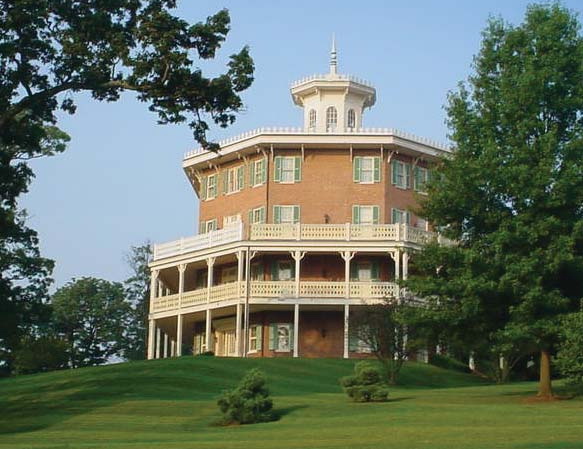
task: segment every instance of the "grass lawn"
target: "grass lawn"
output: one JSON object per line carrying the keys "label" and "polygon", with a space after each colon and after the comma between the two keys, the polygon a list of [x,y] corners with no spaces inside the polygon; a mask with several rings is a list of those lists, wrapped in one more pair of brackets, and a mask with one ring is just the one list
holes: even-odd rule
{"label": "grass lawn", "polygon": [[[392,401],[384,404],[357,404],[349,402],[338,386],[337,379],[352,372],[353,361],[325,359],[224,359],[208,357],[184,358],[131,363],[19,377],[0,380],[0,449],[42,448],[158,448],[162,449],[295,448],[393,448],[470,449],[519,448],[524,449],[583,448],[583,399],[534,404],[525,400],[536,392],[535,383],[521,383],[502,386],[489,385],[467,375],[413,363],[406,366],[402,374],[402,386],[392,388]],[[234,386],[245,371],[256,366],[266,373],[280,420],[272,423],[224,428],[211,426],[219,417],[216,399],[221,390]]]}

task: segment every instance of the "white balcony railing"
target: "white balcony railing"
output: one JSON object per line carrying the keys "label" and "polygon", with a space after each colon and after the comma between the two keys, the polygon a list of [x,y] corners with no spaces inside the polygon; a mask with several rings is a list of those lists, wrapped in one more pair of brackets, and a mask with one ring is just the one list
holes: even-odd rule
{"label": "white balcony railing", "polygon": [[[207,303],[214,303],[245,298],[246,294],[246,282],[233,282],[214,286],[209,289],[205,288],[184,292],[180,302],[178,293],[153,299],[153,313],[179,309]],[[292,281],[252,281],[250,285],[251,289],[249,297],[253,299],[278,299],[283,300],[296,298],[296,282]],[[349,282],[349,299],[356,299],[365,300],[397,297],[399,291],[397,284],[390,282]],[[346,283],[335,281],[300,281],[299,290],[299,298],[325,299],[340,298],[346,298]]]}
{"label": "white balcony railing", "polygon": [[243,222],[227,227],[223,229],[202,234],[187,238],[183,238],[171,242],[160,244],[155,244],[153,248],[153,259],[156,260],[163,258],[184,254],[199,250],[242,240],[243,238]]}

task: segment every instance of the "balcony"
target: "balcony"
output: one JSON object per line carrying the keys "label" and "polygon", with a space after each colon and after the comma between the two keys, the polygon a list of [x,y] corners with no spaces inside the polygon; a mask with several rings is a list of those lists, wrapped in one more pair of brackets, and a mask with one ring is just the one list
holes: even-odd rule
{"label": "balcony", "polygon": [[[451,241],[442,237],[438,234],[403,224],[391,224],[357,225],[347,223],[345,224],[255,224],[250,226],[248,237],[250,241],[337,241],[358,242],[367,241],[398,242],[422,245],[435,239],[442,244],[451,244]],[[166,243],[154,245],[153,254],[154,260],[181,255],[226,244],[243,240],[247,237],[242,223],[230,227]]]}
{"label": "balcony", "polygon": [[[299,295],[296,295],[296,281],[250,281],[250,300],[279,300],[308,298],[313,299],[322,299],[324,304],[327,299],[339,299],[346,298],[346,282],[316,281],[299,281]],[[178,293],[153,299],[152,312],[164,312],[203,304],[242,299],[246,297],[246,282],[233,282],[214,286],[209,289],[205,288],[184,292],[180,302]],[[398,284],[391,282],[349,282],[349,299],[370,300],[379,300],[385,298],[393,298],[398,296]]]}

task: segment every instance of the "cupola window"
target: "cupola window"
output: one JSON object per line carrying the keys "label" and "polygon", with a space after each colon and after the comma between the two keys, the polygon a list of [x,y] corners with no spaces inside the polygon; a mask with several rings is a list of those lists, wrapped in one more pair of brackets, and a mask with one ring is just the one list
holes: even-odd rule
{"label": "cupola window", "polygon": [[333,132],[336,130],[337,124],[337,111],[335,107],[331,106],[327,108],[326,113],[326,131],[329,132]]}
{"label": "cupola window", "polygon": [[316,111],[313,109],[312,108],[309,112],[309,130],[311,131],[315,131],[316,127]]}
{"label": "cupola window", "polygon": [[353,109],[349,109],[347,115],[347,126],[350,131],[354,130],[354,129],[356,126],[356,121],[355,112]]}

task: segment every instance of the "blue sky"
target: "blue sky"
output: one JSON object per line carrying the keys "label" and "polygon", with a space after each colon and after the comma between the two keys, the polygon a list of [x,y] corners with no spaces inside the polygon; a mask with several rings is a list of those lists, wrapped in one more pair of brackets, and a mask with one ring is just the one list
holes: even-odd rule
{"label": "blue sky", "polygon": [[[292,104],[288,88],[291,82],[308,75],[327,72],[332,32],[336,34],[340,72],[368,79],[377,88],[377,104],[364,115],[364,125],[370,127],[391,127],[441,141],[446,141],[447,131],[443,107],[448,92],[470,73],[472,59],[479,49],[480,36],[489,16],[501,16],[511,23],[519,23],[529,2],[518,0],[492,1],[347,1],[327,2],[305,1],[223,1],[181,0],[177,13],[189,21],[198,21],[224,7],[231,11],[232,29],[216,60],[200,65],[211,73],[223,70],[227,56],[248,44],[256,65],[255,83],[243,96],[246,107],[234,125],[225,130],[214,128],[209,136],[219,139],[264,126],[301,126],[301,110]],[[74,96],[79,106],[76,116],[63,116],[59,125],[73,137],[69,149],[61,155],[32,162],[37,177],[20,203],[30,214],[29,224],[38,231],[43,255],[56,260],[55,287],[61,286],[73,277],[93,276],[122,281],[129,273],[123,257],[130,247],[146,241],[161,242],[195,234],[198,202],[181,168],[182,154],[196,145],[187,126],[157,126],[155,116],[130,93],[116,103],[96,103],[84,95]],[[563,4],[579,13],[583,12],[583,2],[572,0]]]}

